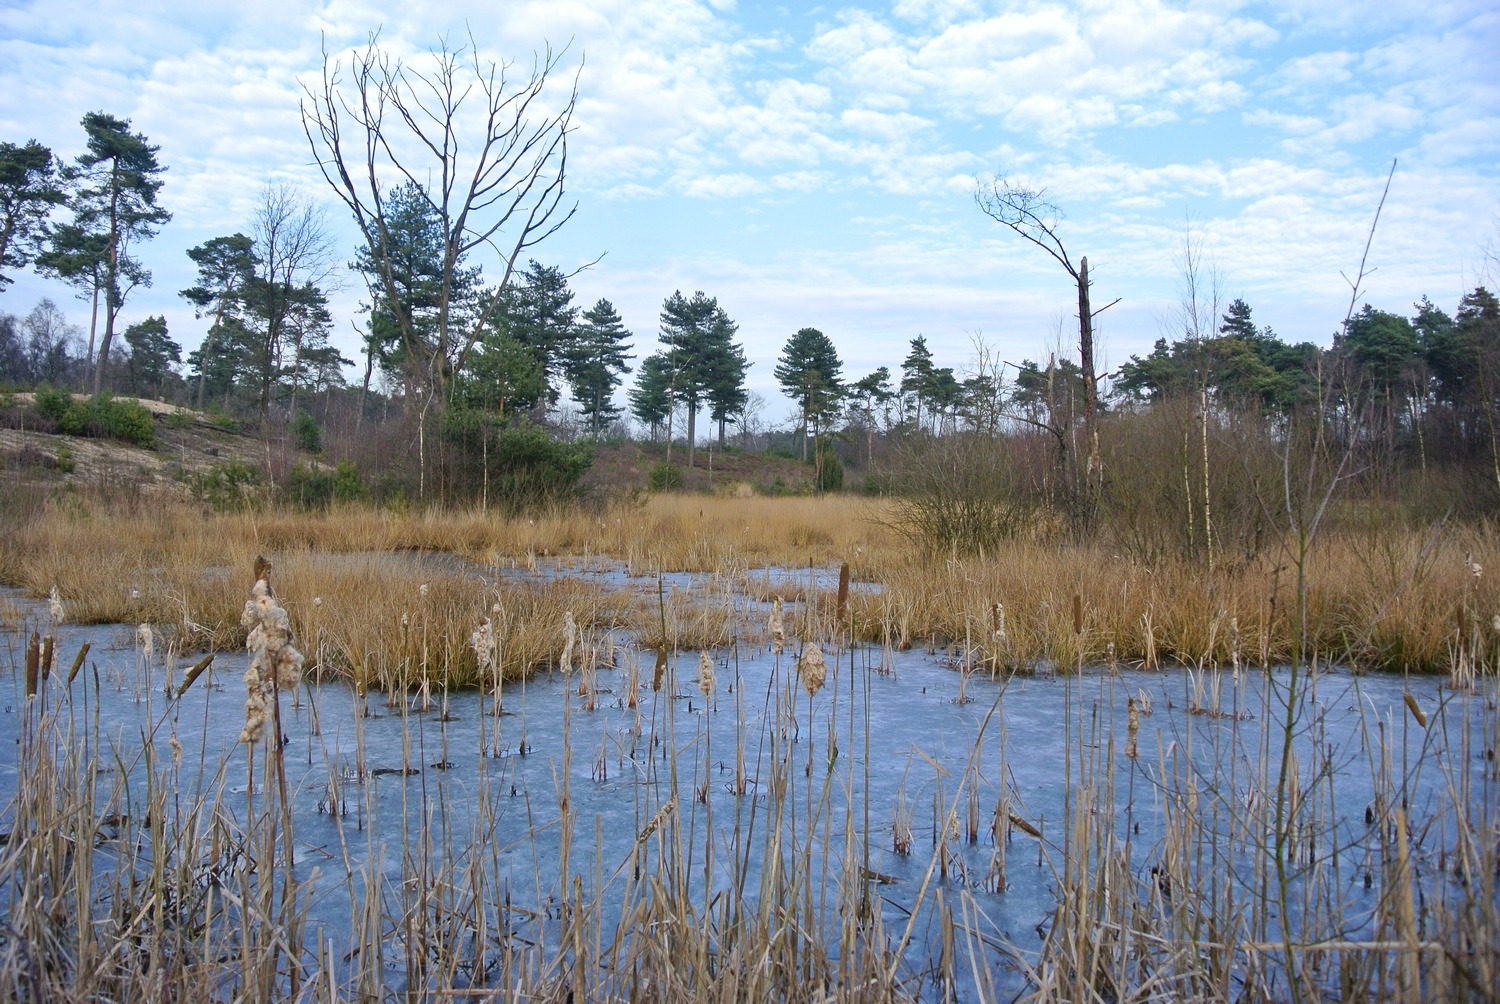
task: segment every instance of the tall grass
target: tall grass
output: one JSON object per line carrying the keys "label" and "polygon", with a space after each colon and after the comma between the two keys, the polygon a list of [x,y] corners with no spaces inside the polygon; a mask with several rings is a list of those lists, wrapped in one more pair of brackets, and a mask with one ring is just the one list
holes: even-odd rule
{"label": "tall grass", "polygon": [[[741,629],[725,589],[804,599],[805,583],[769,584],[749,571],[758,567],[831,567],[846,559],[857,582],[874,583],[849,597],[863,640],[973,648],[966,657],[1032,669],[1116,660],[1154,665],[1270,665],[1289,661],[1298,640],[1297,575],[1279,552],[1209,568],[1182,558],[1142,564],[1102,546],[1008,540],[981,559],[924,555],[885,527],[886,513],[878,503],[852,513],[846,500],[656,497],[645,507],[505,520],[475,512],[396,514],[360,509],[321,515],[282,513],[209,516],[188,509],[149,515],[51,510],[0,529],[0,580],[45,597],[54,587],[77,623],[154,623],[188,648],[237,645],[241,599],[229,572],[265,552],[285,570],[298,634],[320,637],[316,661],[328,672],[416,683],[441,664],[457,684],[474,682],[478,663],[459,655],[469,634],[497,598],[511,615],[517,637],[504,650],[508,677],[550,664],[542,639],[556,638],[564,611],[572,609],[585,631],[658,631],[651,576],[672,570],[705,573],[709,583],[674,596],[668,630],[679,647],[716,646]],[[1500,578],[1500,550],[1489,530],[1414,531],[1391,526],[1326,531],[1306,567],[1307,637],[1311,649],[1360,667],[1456,674],[1500,651]],[[555,567],[564,574],[518,587],[499,577],[506,569]],[[1004,646],[990,645],[996,603],[1008,612]],[[822,618],[835,616],[831,592],[808,608]],[[1073,597],[1081,598],[1084,631],[1072,630]],[[634,589],[620,577],[585,573],[613,570],[638,576]],[[495,594],[483,599],[471,586],[482,576]],[[425,603],[414,601],[422,582],[432,589]],[[316,623],[308,600],[323,599]]]}

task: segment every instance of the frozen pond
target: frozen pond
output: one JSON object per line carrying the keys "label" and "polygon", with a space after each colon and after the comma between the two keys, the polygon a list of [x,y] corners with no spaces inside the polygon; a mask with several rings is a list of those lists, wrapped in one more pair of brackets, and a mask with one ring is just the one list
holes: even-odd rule
{"label": "frozen pond", "polygon": [[[823,899],[817,917],[833,931],[841,922],[832,888],[856,873],[877,899],[886,942],[905,945],[902,972],[911,993],[927,998],[1021,993],[1053,917],[1071,846],[1069,815],[1083,799],[1127,854],[1129,871],[1147,885],[1169,848],[1183,790],[1194,790],[1206,826],[1224,839],[1215,861],[1253,889],[1267,849],[1244,835],[1265,806],[1286,737],[1286,671],[1092,671],[1076,676],[959,673],[940,652],[828,648],[828,684],[810,699],[799,684],[794,647],[779,656],[763,646],[713,652],[717,681],[711,699],[698,690],[699,652],[678,653],[658,689],[653,688],[654,653],[622,647],[612,669],[539,675],[495,693],[357,694],[346,684],[309,682],[281,708],[298,875],[308,891],[307,917],[346,961],[356,895],[376,875],[390,898],[439,861],[455,876],[481,864],[501,927],[524,914],[545,938],[562,937],[556,901],[575,885],[606,908],[623,909],[649,833],[670,812],[696,899],[759,880],[768,833],[782,832]],[[1384,889],[1380,819],[1397,799],[1411,818],[1433,820],[1420,845],[1428,886],[1451,881],[1436,857],[1450,848],[1454,793],[1480,823],[1493,827],[1500,794],[1495,765],[1495,680],[1455,693],[1434,677],[1359,676],[1336,670],[1305,677],[1289,733],[1308,823],[1297,839],[1316,843],[1317,885],[1329,887],[1339,913],[1305,920],[1323,936],[1372,939]],[[259,759],[253,780],[242,744],[245,654],[227,651],[179,700],[168,695],[195,657],[146,659],[129,628],[63,626],[58,671],[39,698],[42,709],[92,748],[112,813],[139,821],[148,782],[169,785],[177,802],[216,801],[236,813],[264,793]],[[22,679],[23,632],[5,631],[0,703],[0,804],[14,797],[19,741],[28,714]],[[963,930],[988,975],[983,986],[967,964],[945,967],[939,891],[975,905]],[[384,983],[399,990],[410,977],[394,933],[387,942]],[[93,648],[71,687],[61,679],[83,641]],[[45,606],[10,595],[30,623],[45,624]],[[598,564],[594,574],[621,575],[620,568]],[[0,828],[17,826],[12,807]]]}

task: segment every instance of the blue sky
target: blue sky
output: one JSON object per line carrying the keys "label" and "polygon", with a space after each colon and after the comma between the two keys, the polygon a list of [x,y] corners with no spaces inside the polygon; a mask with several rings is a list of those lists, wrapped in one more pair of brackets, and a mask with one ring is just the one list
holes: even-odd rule
{"label": "blue sky", "polygon": [[[320,39],[342,54],[376,28],[391,50],[410,55],[471,31],[483,56],[525,60],[549,41],[581,75],[568,182],[578,214],[536,257],[568,269],[605,255],[572,282],[582,307],[607,296],[637,336],[637,354],[652,350],[661,301],[675,289],[713,294],[738,323],[770,420],[790,410],[770,374],[782,345],[800,326],[820,327],[840,348],[849,377],[900,362],[913,335],[924,334],[941,364],[962,370],[979,338],[1011,362],[1073,348],[1073,290],[1057,265],[986,218],[972,204],[976,178],[999,173],[1046,188],[1068,215],[1059,232],[1071,254],[1090,257],[1096,303],[1121,298],[1101,319],[1101,367],[1111,369],[1171,331],[1181,286],[1177,258],[1189,225],[1217,267],[1224,301],[1239,295],[1284,338],[1327,343],[1345,313],[1352,278],[1392,159],[1400,161],[1374,242],[1364,300],[1403,314],[1424,293],[1450,312],[1464,291],[1499,278],[1486,251],[1500,245],[1500,14],[1490,2],[1162,2],[984,3],[942,0],[812,6],[684,0],[588,0],[496,3],[262,2],[255,5],[52,0],[0,7],[0,140],[39,139],[67,158],[82,150],[81,115],[109,110],[160,145],[172,223],[140,251],[156,282],[129,301],[125,320],[165,312],[173,337],[191,348],[205,327],[175,293],[194,281],[185,248],[245,228],[264,184],[289,181],[328,205],[329,221],[352,257],[353,231],[313,168],[298,116],[299,83],[320,71]],[[24,276],[0,298],[0,310],[22,314],[49,294],[80,324],[88,315],[69,289]],[[338,342],[354,356],[358,282],[338,293]]]}

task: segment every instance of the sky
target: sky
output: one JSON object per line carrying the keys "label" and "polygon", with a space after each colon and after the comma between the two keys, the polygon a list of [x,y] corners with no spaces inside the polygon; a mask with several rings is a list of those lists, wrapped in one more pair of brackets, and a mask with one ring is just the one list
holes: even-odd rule
{"label": "sky", "polygon": [[[39,140],[68,160],[83,151],[82,115],[98,109],[132,121],[168,168],[160,199],[174,219],[138,251],[155,284],[130,296],[121,322],[164,313],[173,338],[192,349],[208,326],[176,292],[196,282],[187,248],[247,228],[267,184],[291,184],[322,205],[346,262],[358,241],[351,219],[319,175],[303,131],[298,102],[320,80],[325,56],[342,63],[376,31],[385,50],[416,65],[435,46],[473,46],[482,58],[526,68],[549,47],[559,57],[546,102],[578,89],[565,184],[576,215],[533,256],[570,272],[578,306],[609,298],[634,334],[638,357],[654,350],[662,301],[675,290],[707,292],[736,322],[769,421],[791,411],[771,374],[783,345],[800,327],[818,327],[836,344],[850,380],[885,364],[896,372],[913,336],[925,336],[937,362],[963,374],[979,347],[1010,363],[1076,351],[1076,293],[1061,266],[977,209],[975,187],[997,175],[1046,193],[1065,212],[1056,232],[1072,257],[1089,257],[1095,305],[1119,300],[1098,318],[1101,372],[1181,332],[1182,247],[1191,235],[1224,303],[1239,296],[1283,339],[1328,344],[1343,318],[1392,162],[1397,164],[1370,248],[1359,300],[1407,316],[1423,294],[1451,313],[1465,291],[1499,281],[1500,206],[1500,10],[1489,0],[1383,0],[983,2],[928,0],[807,6],[727,0],[509,0],[505,3],[262,0],[255,4],[151,0],[0,0],[0,141]],[[47,295],[85,327],[88,307],[67,287],[21,273],[0,298],[0,311],[21,315]],[[345,275],[335,296],[335,343],[356,357],[360,280]]]}

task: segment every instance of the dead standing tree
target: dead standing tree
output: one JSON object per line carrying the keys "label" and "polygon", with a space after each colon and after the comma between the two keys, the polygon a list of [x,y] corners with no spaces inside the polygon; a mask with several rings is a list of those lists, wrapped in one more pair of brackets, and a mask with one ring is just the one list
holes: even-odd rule
{"label": "dead standing tree", "polygon": [[[305,134],[324,178],[353,215],[375,267],[377,292],[399,331],[410,378],[418,385],[423,429],[429,407],[445,405],[450,378],[461,370],[497,307],[521,256],[562,227],[577,208],[563,206],[568,136],[577,99],[577,76],[560,101],[552,101],[548,85],[563,56],[549,49],[534,59],[529,73],[511,75],[514,64],[482,61],[471,36],[468,47],[451,48],[444,42],[427,54],[424,65],[411,65],[383,50],[374,34],[364,49],[351,51],[347,68],[324,51],[321,84],[305,87],[301,110]],[[442,264],[434,317],[417,317],[402,295],[403,268],[387,196],[400,184],[409,182],[421,191],[442,229]],[[477,309],[461,310],[458,302],[465,256],[488,249],[498,257],[499,277]],[[419,458],[425,484],[425,445]]]}
{"label": "dead standing tree", "polygon": [[1093,511],[1102,482],[1102,467],[1100,459],[1097,414],[1098,397],[1094,353],[1093,321],[1098,314],[1119,302],[1118,298],[1095,310],[1090,306],[1090,285],[1087,257],[1081,257],[1076,267],[1057,234],[1057,227],[1065,217],[1060,208],[1048,200],[1046,190],[1023,187],[997,175],[987,183],[979,183],[975,192],[976,205],[987,215],[1046,252],[1060,264],[1074,281],[1078,296],[1079,349],[1084,395],[1084,432],[1088,446],[1086,492],[1081,514],[1087,518]]}

